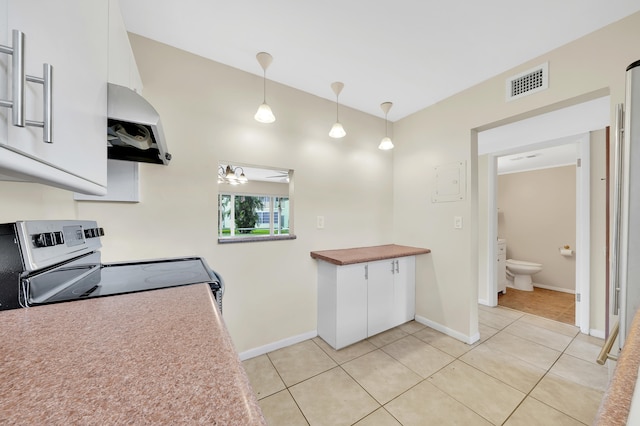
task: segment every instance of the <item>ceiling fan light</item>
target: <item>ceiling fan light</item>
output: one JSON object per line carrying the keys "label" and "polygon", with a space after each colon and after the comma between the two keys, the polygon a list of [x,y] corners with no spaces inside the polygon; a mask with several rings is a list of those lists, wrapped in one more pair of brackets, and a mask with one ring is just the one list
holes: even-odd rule
{"label": "ceiling fan light", "polygon": [[264,101],[259,107],[254,117],[256,121],[263,123],[272,123],[275,121],[275,117],[270,108],[268,104]]}
{"label": "ceiling fan light", "polygon": [[329,136],[333,138],[341,138],[345,136],[346,132],[343,127],[341,123],[337,122],[332,126],[332,127],[329,133]]}
{"label": "ceiling fan light", "polygon": [[243,171],[238,179],[237,179],[239,183],[244,184],[248,182],[248,178],[245,175]]}
{"label": "ceiling fan light", "polygon": [[381,141],[378,147],[381,150],[389,150],[394,148],[394,146],[391,139],[389,137],[385,136]]}

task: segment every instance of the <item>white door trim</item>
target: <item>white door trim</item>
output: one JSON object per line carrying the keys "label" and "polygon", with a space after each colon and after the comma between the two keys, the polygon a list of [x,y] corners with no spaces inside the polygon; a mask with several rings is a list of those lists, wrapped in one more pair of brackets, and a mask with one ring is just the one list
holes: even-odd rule
{"label": "white door trim", "polygon": [[[589,335],[590,301],[590,171],[590,137],[588,132],[574,138],[564,138],[558,141],[558,145],[565,143],[568,139],[572,139],[577,146],[577,158],[581,158],[581,167],[576,167],[576,285],[575,283],[576,293],[581,295],[581,301],[576,303],[575,325],[580,327],[581,332]],[[495,261],[498,232],[497,187],[497,158],[501,156],[524,152],[550,146],[549,140],[545,142],[522,146],[506,151],[489,154],[487,171],[488,177],[487,193],[488,219],[487,225],[488,253],[489,264],[487,268],[487,293],[484,298],[489,306],[497,306],[497,266]]]}

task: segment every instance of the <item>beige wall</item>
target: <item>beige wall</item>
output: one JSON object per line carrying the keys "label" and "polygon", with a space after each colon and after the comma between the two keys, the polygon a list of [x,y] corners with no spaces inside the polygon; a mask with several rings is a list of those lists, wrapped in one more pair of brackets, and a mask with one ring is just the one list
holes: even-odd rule
{"label": "beige wall", "polygon": [[[486,190],[485,174],[480,173],[474,132],[610,93],[612,105],[624,99],[624,69],[640,56],[640,50],[628,40],[640,40],[640,14],[636,14],[394,123],[393,130],[395,148],[392,153],[376,150],[385,125],[381,119],[343,107],[340,115],[348,134],[344,140],[333,140],[326,135],[333,122],[334,103],[269,81],[267,99],[278,119],[272,126],[256,123],[252,117],[261,100],[262,78],[132,35],[132,45],[145,86],[145,95],[160,112],[173,158],[171,166],[141,165],[141,204],[74,202],[70,193],[34,184],[0,183],[0,220],[69,218],[96,219],[108,230],[104,242],[104,257],[106,261],[192,254],[202,255],[228,282],[224,318],[240,352],[316,330],[316,266],[308,251],[394,242],[431,248],[433,254],[417,257],[417,315],[460,338],[473,338],[478,331],[477,310],[479,271],[488,242],[478,211],[486,211],[486,199],[477,189]],[[222,245],[216,244],[216,169],[218,160],[295,169],[295,224],[298,240]],[[461,161],[467,162],[467,190],[465,200],[445,203],[431,203],[435,166]],[[550,89],[506,104],[504,97],[504,78],[546,61],[550,63]],[[604,314],[593,319],[591,328],[604,329]],[[463,230],[453,229],[453,216],[463,217]],[[315,229],[317,215],[325,216],[325,230]],[[592,295],[592,303],[604,305],[602,294]],[[338,76],[327,76],[328,87]],[[345,180],[340,173],[346,170],[351,178]]]}
{"label": "beige wall", "polygon": [[576,166],[565,166],[540,170],[500,175],[497,180],[498,236],[507,240],[507,258],[539,263],[543,265],[543,270],[533,276],[534,283],[568,292],[575,292],[576,285],[576,266],[575,255],[570,257],[561,256],[559,249],[567,244],[575,251],[576,231]]}
{"label": "beige wall", "polygon": [[[132,45],[145,86],[144,95],[160,113],[173,161],[168,167],[140,164],[141,202],[137,204],[86,202],[73,202],[71,193],[34,184],[0,182],[0,222],[22,219],[55,218],[97,219],[105,229],[103,259],[110,261],[196,254],[204,256],[212,268],[220,272],[228,284],[224,304],[224,317],[237,349],[242,352],[316,330],[316,263],[308,254],[314,250],[392,243],[392,153],[378,150],[377,146],[384,132],[384,120],[346,108],[341,108],[341,120],[347,132],[345,139],[335,140],[327,136],[335,117],[335,103],[268,81],[267,99],[278,120],[270,125],[258,123],[252,118],[262,99],[262,82],[261,78],[137,36],[131,36]],[[293,169],[295,190],[294,212],[296,240],[218,245],[217,240],[217,166],[219,161]],[[325,229],[316,229],[317,215],[325,216]],[[327,76],[327,91],[331,82],[336,76]]]}
{"label": "beige wall", "polygon": [[[640,50],[628,40],[640,40],[640,13],[629,17],[530,61],[399,121],[394,124],[396,148],[394,152],[394,233],[396,242],[426,246],[432,249],[431,257],[418,262],[416,314],[459,334],[472,337],[477,333],[477,315],[478,285],[481,280],[479,263],[489,263],[487,234],[481,221],[477,227],[467,225],[479,217],[479,212],[487,212],[486,159],[478,163],[475,136],[476,132],[609,94],[612,105],[624,101],[625,68],[640,57]],[[470,195],[462,201],[447,203],[432,203],[429,197],[435,186],[434,166],[465,160],[468,165],[467,183]],[[547,90],[510,102],[505,102],[505,82],[508,77],[547,61],[549,62],[550,85]],[[599,292],[592,286],[591,302],[604,309],[604,291]],[[590,328],[604,331],[604,316],[592,316]],[[462,230],[453,229],[453,216],[462,216],[465,224]],[[477,175],[477,167],[486,170]],[[474,72],[471,64],[468,72]]]}

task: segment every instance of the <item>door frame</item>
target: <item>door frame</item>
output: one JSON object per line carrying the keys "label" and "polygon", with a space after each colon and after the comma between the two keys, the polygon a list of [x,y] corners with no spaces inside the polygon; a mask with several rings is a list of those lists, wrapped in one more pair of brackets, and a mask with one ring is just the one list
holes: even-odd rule
{"label": "door frame", "polygon": [[[581,332],[589,334],[590,303],[590,183],[590,136],[588,132],[571,138],[567,138],[522,146],[509,150],[488,154],[488,164],[487,171],[488,186],[487,191],[488,201],[487,205],[489,210],[487,227],[488,251],[488,259],[495,259],[497,255],[496,243],[498,235],[498,215],[491,212],[497,212],[497,159],[501,156],[570,143],[575,143],[577,147],[576,159],[580,159],[580,166],[576,167],[576,280],[575,287],[576,295],[580,294],[580,302],[576,300],[575,325],[580,327]],[[491,306],[497,306],[497,265],[491,261],[487,270],[487,286],[488,292],[487,303]],[[573,141],[568,143],[567,139]]]}

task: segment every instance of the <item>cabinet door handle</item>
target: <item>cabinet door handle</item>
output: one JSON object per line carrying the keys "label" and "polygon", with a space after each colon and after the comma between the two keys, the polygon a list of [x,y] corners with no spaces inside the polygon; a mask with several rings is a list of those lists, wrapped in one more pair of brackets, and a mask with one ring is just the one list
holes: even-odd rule
{"label": "cabinet door handle", "polygon": [[14,126],[25,127],[25,92],[24,88],[25,84],[24,59],[24,33],[18,30],[12,30],[12,47],[0,45],[0,53],[8,54],[13,56],[12,65],[12,85],[13,101],[7,100],[0,100],[0,106],[12,109],[12,123]]}
{"label": "cabinet door handle", "polygon": [[391,265],[391,270],[392,274],[395,273],[394,260],[392,260]]}
{"label": "cabinet door handle", "polygon": [[41,127],[43,128],[43,141],[47,143],[53,143],[52,132],[52,93],[53,67],[49,64],[44,63],[43,66],[43,78],[26,75],[26,81],[37,83],[43,85],[43,120],[42,122],[26,120],[26,126]]}
{"label": "cabinet door handle", "polygon": [[396,259],[395,261],[396,265],[396,273],[399,273],[399,260]]}
{"label": "cabinet door handle", "polygon": [[369,280],[368,279],[368,265],[365,265],[365,279]]}
{"label": "cabinet door handle", "polygon": [[[0,107],[12,108],[12,125],[19,127],[31,126],[43,128],[43,141],[47,143],[53,143],[52,132],[52,81],[53,67],[48,64],[43,64],[43,78],[25,75],[24,62],[25,51],[24,53],[25,38],[24,33],[18,30],[12,30],[12,47],[0,45],[0,53],[8,54],[13,56],[12,65],[12,83],[13,101],[7,100],[0,100]],[[38,83],[43,85],[43,121],[39,122],[25,119],[25,87],[26,81]]]}

